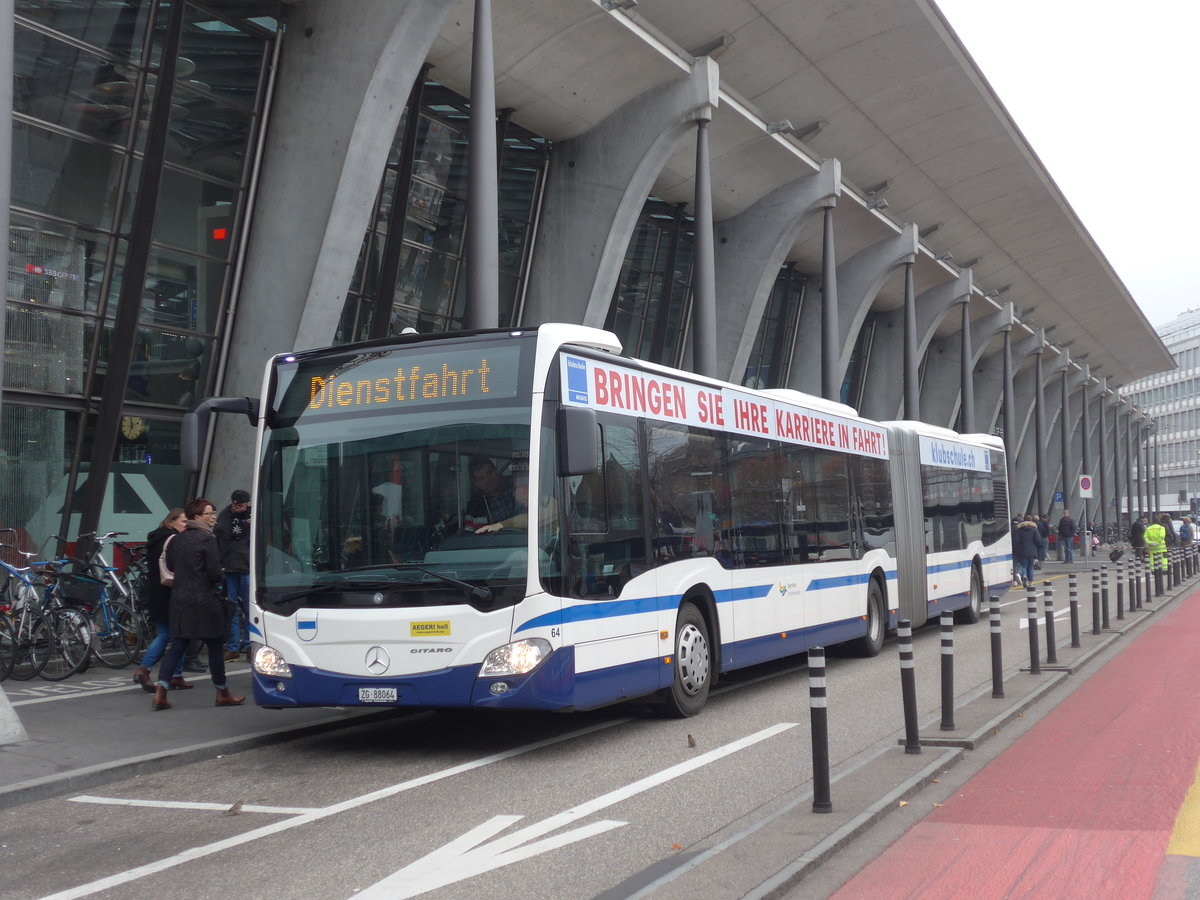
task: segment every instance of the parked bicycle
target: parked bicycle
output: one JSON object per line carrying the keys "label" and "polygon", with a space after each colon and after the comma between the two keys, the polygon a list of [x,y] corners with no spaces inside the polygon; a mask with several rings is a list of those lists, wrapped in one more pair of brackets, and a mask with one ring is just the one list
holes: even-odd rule
{"label": "parked bicycle", "polygon": [[[39,675],[48,680],[63,680],[86,666],[91,640],[91,625],[79,611],[53,604],[50,599],[58,579],[55,563],[48,561],[33,561],[35,554],[22,551],[14,545],[0,544],[0,550],[8,550],[26,560],[26,566],[16,566],[0,558],[0,574],[5,579],[0,592],[0,618],[4,619],[7,642],[0,650],[8,659],[0,660],[0,671],[7,670],[2,676],[24,681]],[[13,533],[15,529],[0,529],[0,533]]]}
{"label": "parked bicycle", "polygon": [[[113,668],[125,667],[132,663],[143,645],[143,633],[137,616],[127,599],[130,595],[128,587],[118,576],[116,567],[109,565],[103,553],[104,542],[125,532],[111,532],[101,535],[93,532],[79,535],[80,539],[94,539],[94,548],[87,559],[73,559],[58,575],[54,600],[61,606],[81,610],[89,620],[92,627],[91,657],[101,664]],[[65,543],[65,538],[59,537],[59,541]]]}

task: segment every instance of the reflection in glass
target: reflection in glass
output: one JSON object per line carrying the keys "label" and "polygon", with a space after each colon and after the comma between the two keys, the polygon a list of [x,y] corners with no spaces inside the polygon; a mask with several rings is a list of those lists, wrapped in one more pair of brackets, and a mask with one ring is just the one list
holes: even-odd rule
{"label": "reflection in glass", "polygon": [[60,508],[65,497],[65,476],[69,466],[69,454],[73,449],[78,421],[77,414],[59,410],[37,408],[15,404],[8,397],[0,412],[0,457],[5,461],[0,467],[0,526],[24,529],[19,537],[26,548],[32,550],[40,547],[49,535],[57,534],[59,525],[52,511]]}
{"label": "reflection in glass", "polygon": [[8,304],[6,310],[6,326],[4,379],[6,388],[34,391],[57,395],[79,395],[83,393],[88,350],[94,320],[26,305]]}
{"label": "reflection in glass", "polygon": [[12,203],[17,206],[40,211],[87,226],[104,229],[112,227],[116,205],[122,161],[121,155],[109,148],[55,134],[21,122],[13,122]]}

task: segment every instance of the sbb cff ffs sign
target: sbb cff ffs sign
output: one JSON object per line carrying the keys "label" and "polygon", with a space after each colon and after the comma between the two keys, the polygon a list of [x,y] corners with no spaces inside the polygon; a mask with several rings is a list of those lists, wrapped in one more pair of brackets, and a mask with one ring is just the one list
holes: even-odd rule
{"label": "sbb cff ffs sign", "polygon": [[1093,498],[1093,481],[1091,476],[1085,474],[1079,476],[1079,496],[1082,498]]}

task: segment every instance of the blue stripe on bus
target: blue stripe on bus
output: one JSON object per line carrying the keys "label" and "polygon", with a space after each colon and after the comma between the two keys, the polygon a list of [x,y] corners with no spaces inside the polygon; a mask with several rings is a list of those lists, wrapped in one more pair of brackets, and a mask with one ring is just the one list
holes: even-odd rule
{"label": "blue stripe on bus", "polygon": [[299,620],[296,624],[296,629],[299,631],[312,630],[316,630],[317,626],[317,622],[314,620]]}

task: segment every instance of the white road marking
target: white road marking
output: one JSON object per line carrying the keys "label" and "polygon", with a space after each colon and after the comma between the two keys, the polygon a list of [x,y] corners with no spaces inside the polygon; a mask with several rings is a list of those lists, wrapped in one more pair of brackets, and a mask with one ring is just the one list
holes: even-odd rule
{"label": "white road marking", "polygon": [[[14,707],[18,707],[82,697],[89,697],[128,691],[142,691],[140,685],[133,684],[129,678],[115,676],[103,680],[93,679],[82,682],[74,682],[34,684],[19,688],[8,683],[5,689]],[[185,673],[185,678],[196,683],[211,681],[211,676],[206,673]],[[247,666],[243,667],[226,668],[227,675],[249,674],[252,670]],[[12,698],[26,696],[30,699],[17,700]]]}
{"label": "white road marking", "polygon": [[573,822],[795,727],[797,723],[779,723],[690,760],[683,762],[481,846],[481,842],[524,817],[517,815],[497,816],[364,890],[353,894],[355,900],[389,900],[412,897],[602,833],[627,823],[610,820],[603,820],[543,840],[527,843]]}
{"label": "white road marking", "polygon": [[[148,800],[124,798],[109,798],[86,795],[79,795],[68,799],[72,802],[109,805],[212,811],[227,812],[233,804],[229,803]],[[300,815],[315,812],[319,808],[307,807],[287,807],[265,806],[244,804],[238,809],[242,812],[287,815]]]}
{"label": "white road marking", "polygon": [[499,753],[393,785],[322,808],[205,845],[188,849],[172,856],[47,896],[41,900],[64,900],[88,896],[164,871],[179,865],[329,817],[383,799],[457,775],[565,741],[577,738],[631,721],[630,717],[624,717]]}

